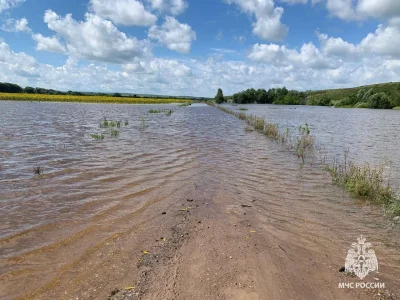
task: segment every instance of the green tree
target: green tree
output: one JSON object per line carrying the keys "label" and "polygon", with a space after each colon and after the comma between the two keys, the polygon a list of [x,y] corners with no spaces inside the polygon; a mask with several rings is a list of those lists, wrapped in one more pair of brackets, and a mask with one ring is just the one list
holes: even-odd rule
{"label": "green tree", "polygon": [[223,94],[223,92],[221,88],[219,88],[217,93],[215,97],[215,99],[216,103],[220,104],[224,102],[225,100]]}

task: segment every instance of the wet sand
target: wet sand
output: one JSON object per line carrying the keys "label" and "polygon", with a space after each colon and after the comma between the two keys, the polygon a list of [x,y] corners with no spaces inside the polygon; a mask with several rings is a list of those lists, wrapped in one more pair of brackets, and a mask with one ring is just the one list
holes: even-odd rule
{"label": "wet sand", "polygon": [[[131,150],[131,156],[116,155],[117,157],[87,168],[82,166],[78,177],[62,173],[32,183],[26,191],[40,200],[42,209],[55,205],[54,194],[61,196],[75,187],[76,207],[74,213],[58,212],[56,219],[10,234],[0,240],[0,299],[135,299],[399,299],[400,283],[399,225],[384,217],[379,207],[357,204],[344,192],[331,184],[328,173],[310,165],[301,165],[297,158],[275,143],[254,132],[245,132],[242,122],[211,107],[183,109],[170,118],[154,118],[147,132],[140,133],[136,128],[132,129],[145,140],[146,151]],[[372,244],[379,261],[379,273],[373,272],[363,282],[384,282],[385,290],[338,289],[339,282],[360,282],[359,279],[340,273],[350,246],[362,233]],[[15,188],[16,181],[8,179],[5,183],[5,199],[12,199],[24,192]],[[118,150],[129,155],[129,148]],[[172,126],[168,132],[164,131],[165,126]],[[52,180],[59,180],[59,189]],[[123,135],[121,143],[128,143]]]}

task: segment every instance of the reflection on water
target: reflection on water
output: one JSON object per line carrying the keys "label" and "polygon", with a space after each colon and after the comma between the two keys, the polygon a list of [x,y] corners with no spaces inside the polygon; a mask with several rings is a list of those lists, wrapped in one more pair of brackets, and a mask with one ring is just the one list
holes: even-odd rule
{"label": "reflection on water", "polygon": [[[377,249],[385,259],[382,264],[390,269],[399,264],[397,249],[399,245],[398,234],[382,215],[380,207],[354,205],[346,193],[330,184],[330,178],[324,171],[307,165],[303,167],[294,155],[289,155],[279,144],[272,142],[256,132],[245,132],[245,123],[214,108],[203,105],[184,107],[172,105],[157,105],[150,108],[171,108],[176,111],[170,116],[163,114],[148,114],[149,105],[116,105],[0,102],[0,187],[0,280],[9,291],[18,285],[14,296],[23,291],[35,288],[44,282],[48,282],[60,272],[61,266],[78,262],[84,250],[102,243],[115,234],[128,231],[131,221],[143,212],[147,205],[168,199],[174,201],[176,193],[186,186],[193,185],[205,191],[216,190],[221,197],[228,197],[234,201],[257,201],[260,221],[273,225],[270,234],[295,231],[307,237],[311,245],[317,236],[323,240],[347,244],[360,233],[374,237]],[[398,157],[399,141],[395,128],[399,123],[400,114],[388,111],[347,110],[307,107],[264,107],[249,105],[249,113],[264,115],[271,121],[293,128],[308,122],[318,141],[334,154],[340,153],[345,146],[361,160]],[[102,141],[94,141],[89,134],[104,132],[106,135],[109,129],[99,129],[99,123],[105,117],[110,120],[130,121],[128,126],[121,125],[119,137],[107,137]],[[45,172],[39,178],[33,174],[33,167],[41,166]],[[147,128],[141,126],[142,116],[146,119]],[[31,266],[41,265],[40,269]]]}

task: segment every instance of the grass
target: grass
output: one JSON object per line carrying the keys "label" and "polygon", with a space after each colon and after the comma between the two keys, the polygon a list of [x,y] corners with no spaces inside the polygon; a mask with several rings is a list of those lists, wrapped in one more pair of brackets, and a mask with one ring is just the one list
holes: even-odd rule
{"label": "grass", "polygon": [[118,130],[112,129],[111,128],[110,135],[114,137],[119,136],[119,132],[120,133]]}
{"label": "grass", "polygon": [[[330,165],[325,163],[323,168],[331,174],[333,183],[341,187],[350,192],[352,196],[364,198],[375,204],[383,204],[387,213],[391,215],[400,216],[400,193],[395,193],[390,186],[388,181],[385,182],[384,165],[373,167],[368,164],[359,166],[352,162],[348,162],[345,154],[345,159],[344,163],[340,163],[336,160]],[[274,140],[287,144],[292,148],[291,141],[292,139],[288,128],[284,134],[280,132],[278,125],[269,123],[262,118],[232,111],[224,107],[209,103],[211,105],[227,113],[246,121],[247,125],[245,131],[251,131],[251,128],[261,133]],[[297,141],[295,147],[297,155],[304,162],[306,156],[313,155],[315,139],[311,134],[308,124],[298,127]]]}
{"label": "grass", "polygon": [[102,134],[91,134],[90,136],[95,140],[104,140],[105,136]]}
{"label": "grass", "polygon": [[313,153],[314,143],[315,138],[310,134],[310,130],[308,124],[299,127],[299,136],[297,139],[297,145],[291,145],[292,137],[291,139],[289,128],[283,134],[280,130],[278,124],[269,123],[263,118],[257,116],[251,115],[247,115],[246,113],[242,112],[233,111],[225,107],[216,105],[210,102],[209,105],[213,106],[229,114],[233,115],[242,120],[246,121],[247,125],[245,130],[249,132],[251,127],[256,131],[265,135],[269,138],[276,141],[289,146],[289,148],[295,148],[297,152],[298,157],[302,159],[303,163],[305,162],[305,158],[309,155]]}
{"label": "grass", "polygon": [[168,116],[172,115],[172,114],[174,111],[170,109],[152,109],[148,111],[150,112],[148,113],[155,114],[159,114],[164,113]]}
{"label": "grass", "polygon": [[188,104],[192,101],[188,99],[175,99],[145,98],[123,97],[101,96],[89,96],[61,95],[33,94],[16,93],[0,93],[0,100],[23,101],[29,101],[52,102],[68,102],[91,103],[102,103],[125,104],[162,104],[175,103]]}
{"label": "grass", "polygon": [[191,106],[191,103],[183,103],[178,106],[183,107]]}
{"label": "grass", "polygon": [[[115,127],[120,128],[121,126],[122,121],[114,121],[110,120],[110,121],[105,118],[104,118],[103,122],[98,126],[101,128],[113,128]],[[127,120],[125,123],[125,127],[126,126],[129,124]]]}
{"label": "grass", "polygon": [[146,119],[143,115],[141,118],[140,128],[143,129],[144,129],[148,127]]}
{"label": "grass", "polygon": [[400,215],[400,195],[395,193],[390,186],[388,180],[385,180],[384,164],[374,167],[367,163],[360,166],[348,161],[346,155],[343,163],[336,160],[331,164],[325,164],[324,167],[331,175],[333,183],[347,190],[355,197],[361,197],[375,204],[383,204],[386,210],[386,212],[392,215]]}
{"label": "grass", "polygon": [[396,107],[392,108],[395,110],[400,110],[400,106],[398,106]]}
{"label": "grass", "polygon": [[352,88],[334,89],[327,90],[311,91],[307,92],[307,99],[308,103],[319,100],[325,97],[330,99],[332,102],[334,104],[347,97],[357,94],[359,90],[363,88],[368,89],[373,88],[374,92],[377,93],[384,92],[390,96],[397,98],[400,92],[400,82],[391,82],[389,83],[384,83],[365,86],[356,87]]}

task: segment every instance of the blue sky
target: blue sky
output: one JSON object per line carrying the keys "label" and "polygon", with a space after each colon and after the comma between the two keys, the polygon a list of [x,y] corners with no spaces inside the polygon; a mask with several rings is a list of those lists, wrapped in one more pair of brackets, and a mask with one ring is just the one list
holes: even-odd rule
{"label": "blue sky", "polygon": [[279,86],[302,90],[343,87],[390,81],[400,81],[400,1],[396,0],[189,0],[73,0],[66,1],[34,0],[0,0],[0,81],[65,90],[147,93],[183,95],[213,96],[219,86],[227,95],[249,87],[268,88]]}

